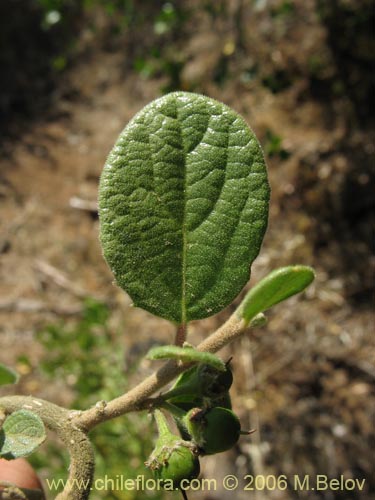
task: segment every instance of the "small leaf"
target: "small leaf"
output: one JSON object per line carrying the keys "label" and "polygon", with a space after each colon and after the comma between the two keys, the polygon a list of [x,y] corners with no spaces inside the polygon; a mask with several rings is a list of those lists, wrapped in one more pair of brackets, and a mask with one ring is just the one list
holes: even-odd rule
{"label": "small leaf", "polygon": [[147,358],[152,360],[161,359],[178,359],[184,362],[190,362],[203,363],[211,366],[220,371],[226,371],[226,364],[218,357],[210,353],[198,351],[196,349],[189,347],[179,347],[177,346],[169,345],[167,346],[162,346],[153,348],[147,353]]}
{"label": "small leaf", "polygon": [[19,378],[19,375],[12,369],[7,366],[0,363],[0,385],[14,384],[18,382]]}
{"label": "small leaf", "polygon": [[258,328],[262,327],[266,325],[268,320],[267,320],[266,316],[262,313],[260,313],[255,316],[255,317],[252,318],[250,323],[250,327],[254,328]]}
{"label": "small leaf", "polygon": [[304,290],[314,279],[315,275],[313,269],[307,266],[296,265],[281,268],[273,271],[250,290],[242,302],[239,308],[239,313],[248,324],[258,313],[263,312],[278,303]]}
{"label": "small leaf", "polygon": [[0,457],[8,459],[13,459],[26,456],[33,452],[46,438],[45,428],[43,423],[39,416],[27,410],[18,410],[7,417],[0,432]]}
{"label": "small leaf", "polygon": [[210,316],[220,311],[233,301],[248,281],[252,262],[258,254],[267,224],[269,193],[266,168],[261,148],[253,132],[239,115],[222,103],[201,95],[184,92],[174,92],[152,102],[140,111],[124,129],[108,158],[101,177],[99,195],[100,237],[105,257],[115,276],[117,284],[130,294],[135,305],[152,313],[180,324]]}

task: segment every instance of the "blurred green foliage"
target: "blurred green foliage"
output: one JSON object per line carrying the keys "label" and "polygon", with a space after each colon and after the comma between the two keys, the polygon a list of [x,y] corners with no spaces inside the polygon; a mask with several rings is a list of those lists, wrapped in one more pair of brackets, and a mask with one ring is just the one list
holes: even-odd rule
{"label": "blurred green foliage", "polygon": [[[40,367],[46,386],[57,381],[60,388],[73,398],[71,407],[78,410],[87,408],[102,400],[108,401],[126,392],[129,372],[137,368],[134,366],[125,371],[125,362],[124,347],[121,336],[112,332],[108,326],[109,312],[107,306],[99,302],[90,299],[86,301],[82,317],[78,322],[69,326],[61,322],[48,326],[38,334],[38,339],[44,347],[46,353]],[[144,475],[146,479],[151,477],[150,472],[145,468],[144,463],[152,449],[155,430],[149,416],[142,412],[125,416],[102,424],[90,434],[95,449],[96,459],[96,478],[104,478],[115,479],[121,476],[136,479],[137,475]],[[57,443],[49,441],[42,450],[30,457],[34,466],[47,472],[48,480],[66,478],[66,473],[69,463],[67,454]],[[105,491],[105,499],[129,500],[145,498],[146,493],[148,498],[155,500],[163,498],[162,492],[124,491]],[[95,499],[103,498],[103,491],[93,492],[90,498]],[[25,362],[24,355],[21,361]]]}
{"label": "blurred green foliage", "polygon": [[289,16],[295,13],[295,5],[293,1],[289,0],[284,0],[284,1],[275,6],[274,5],[271,9],[271,16],[274,17],[280,17]]}
{"label": "blurred green foliage", "polygon": [[154,24],[154,30],[157,35],[162,35],[167,33],[171,31],[173,27],[177,25],[179,20],[177,11],[174,5],[170,2],[163,5],[159,13],[156,17]]}
{"label": "blurred green foliage", "polygon": [[267,156],[271,158],[272,157],[277,157],[281,160],[285,160],[289,158],[290,154],[283,146],[283,141],[281,137],[273,132],[271,129],[267,129],[265,137],[264,146],[264,150]]}
{"label": "blurred green foliage", "polygon": [[271,92],[275,94],[282,91],[286,89],[292,85],[292,81],[291,76],[284,70],[277,70],[270,74],[263,77],[262,82],[264,86],[268,88]]}
{"label": "blurred green foliage", "polygon": [[[145,60],[144,67],[140,70],[143,77],[147,77],[161,74],[166,75],[168,81],[165,86],[165,92],[180,87],[179,79],[181,64],[174,52],[168,49],[172,40],[179,36],[185,20],[185,12],[177,1],[167,2],[158,0],[154,2],[138,2],[134,0],[1,0],[0,5],[0,66],[2,73],[0,84],[0,127],[9,131],[10,120],[16,118],[32,117],[47,109],[52,91],[58,86],[63,72],[79,54],[80,46],[80,34],[81,30],[91,31],[97,44],[110,48],[117,44],[121,45],[132,68],[137,70],[140,65],[139,60]],[[149,57],[152,48],[157,46],[159,50],[159,58]]]}
{"label": "blurred green foliage", "polygon": [[[214,84],[223,88],[237,78],[236,65],[240,68],[240,80],[246,85],[261,84],[275,94],[288,90],[299,79],[308,78],[310,95],[329,104],[336,99],[349,98],[361,124],[372,119],[370,111],[374,101],[375,75],[373,68],[375,10],[372,0],[337,0],[330,2],[315,0],[316,19],[327,32],[325,50],[307,55],[306,66],[265,63],[255,50],[248,49],[248,32],[256,30],[258,26],[247,26],[240,13],[252,8],[269,18],[273,31],[284,33],[285,39],[299,24],[299,14],[303,4],[303,0],[281,0],[277,2],[254,1],[242,2],[235,20],[225,0],[205,0],[199,3],[186,0],[45,0],[0,0],[0,65],[2,76],[0,80],[0,130],[10,132],[11,121],[20,124],[25,123],[24,117],[34,117],[50,108],[50,98],[57,87],[64,94],[64,71],[79,61],[88,49],[118,50],[124,52],[123,72],[136,71],[141,78],[158,78],[163,80],[161,91],[166,92],[180,89],[187,90],[181,76],[186,63],[200,56],[185,49],[200,27],[195,27],[197,19],[207,16],[207,31],[218,25],[234,31],[231,35],[238,45],[232,58],[222,53],[213,72],[207,74]],[[241,65],[241,58],[252,63]],[[197,91],[201,90],[199,81]]]}

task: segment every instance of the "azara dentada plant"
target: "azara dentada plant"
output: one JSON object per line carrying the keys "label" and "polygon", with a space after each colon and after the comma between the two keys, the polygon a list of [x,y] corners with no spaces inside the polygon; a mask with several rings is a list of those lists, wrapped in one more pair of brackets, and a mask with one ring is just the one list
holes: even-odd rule
{"label": "azara dentada plant", "polygon": [[[95,406],[79,412],[30,396],[8,396],[0,398],[0,456],[9,460],[29,455],[45,440],[47,428],[56,433],[70,454],[69,480],[57,499],[83,500],[89,497],[94,471],[94,455],[88,433],[99,424],[130,412],[147,411],[154,414],[159,436],[146,464],[165,489],[180,488],[185,499],[186,493],[181,485],[199,476],[199,459],[205,455],[219,453],[231,448],[246,431],[242,431],[240,421],[233,411],[229,392],[233,379],[231,366],[235,361],[221,359],[214,353],[251,329],[266,324],[264,311],[306,288],[314,278],[314,271],[307,266],[295,265],[275,270],[253,287],[225,323],[196,346],[188,344],[189,322],[214,315],[233,302],[249,280],[251,264],[259,253],[267,223],[270,192],[262,150],[254,134],[242,117],[225,105],[205,96],[186,92],[173,92],[152,102],[140,111],[123,130],[108,158],[101,177],[99,193],[100,238],[105,258],[114,274],[117,285],[129,294],[135,305],[176,324],[175,340],[150,350],[148,358],[166,360],[157,371],[131,390],[110,401],[98,401]],[[16,373],[4,366],[0,366],[0,381],[5,385],[16,381]],[[7,490],[22,493],[26,499],[28,493],[8,485]],[[164,386],[175,381],[169,389]]]}

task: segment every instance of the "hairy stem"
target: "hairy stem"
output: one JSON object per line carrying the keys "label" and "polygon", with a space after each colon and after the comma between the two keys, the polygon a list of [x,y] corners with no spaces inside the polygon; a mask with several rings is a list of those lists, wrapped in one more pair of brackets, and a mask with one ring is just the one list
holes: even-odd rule
{"label": "hairy stem", "polygon": [[160,410],[156,410],[154,413],[155,420],[157,425],[159,437],[165,437],[171,434],[171,433],[168,426],[167,421],[163,414]]}
{"label": "hairy stem", "polygon": [[184,343],[186,339],[187,331],[187,327],[186,323],[181,323],[177,328],[175,339],[175,345],[178,346],[183,346]]}
{"label": "hairy stem", "polygon": [[166,401],[162,403],[161,407],[166,410],[175,417],[181,420],[183,419],[186,414],[186,412],[180,408]]}

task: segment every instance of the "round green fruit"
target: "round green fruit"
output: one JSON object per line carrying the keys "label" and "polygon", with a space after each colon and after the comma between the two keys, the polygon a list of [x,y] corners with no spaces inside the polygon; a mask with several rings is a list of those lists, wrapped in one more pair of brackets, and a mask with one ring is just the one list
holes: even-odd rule
{"label": "round green fruit", "polygon": [[200,472],[200,467],[199,460],[188,447],[181,445],[175,445],[167,458],[167,454],[164,458],[161,452],[159,466],[153,469],[154,478],[161,480],[161,485],[168,484],[171,480],[173,484],[173,488],[179,488],[183,479],[189,481],[195,478],[197,478]]}
{"label": "round green fruit", "polygon": [[161,486],[168,488],[172,485],[174,489],[179,488],[182,480],[190,481],[198,476],[200,471],[200,467],[196,447],[189,442],[184,441],[170,431],[167,420],[164,415],[160,410],[156,409],[154,415],[158,430],[159,436],[156,442],[154,450],[148,460],[145,464],[152,470],[155,477],[160,480]]}
{"label": "round green fruit", "polygon": [[207,410],[203,410],[199,408],[195,408],[189,411],[185,418],[185,424],[188,431],[192,438],[202,451],[206,455],[218,453],[226,451],[232,448],[237,442],[240,436],[241,426],[238,418],[230,409],[219,407],[214,407]]}

